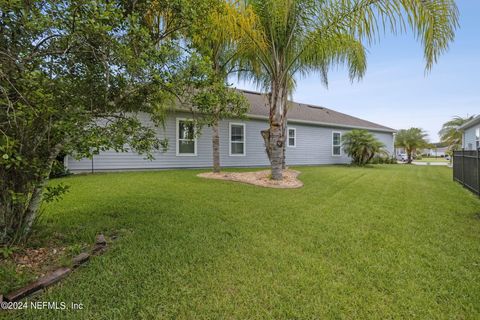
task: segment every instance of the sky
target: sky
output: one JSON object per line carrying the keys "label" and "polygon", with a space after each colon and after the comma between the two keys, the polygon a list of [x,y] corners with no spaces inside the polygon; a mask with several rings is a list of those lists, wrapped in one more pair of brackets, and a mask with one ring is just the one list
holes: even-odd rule
{"label": "sky", "polygon": [[[318,75],[313,74],[305,78],[297,79],[297,86],[292,98],[297,102],[318,105],[397,129],[420,127],[428,133],[430,142],[439,142],[438,132],[444,123],[453,117],[480,114],[480,17],[480,0],[457,0],[460,13],[460,27],[457,31],[455,39],[446,53],[442,55],[437,63],[430,72],[425,73],[425,63],[422,44],[410,34],[383,36],[379,43],[368,47],[368,64],[366,74],[362,80],[353,82],[349,81],[347,69],[341,66],[332,68],[329,77],[328,89],[323,86]],[[242,89],[259,90],[251,83],[233,80],[234,86]]]}

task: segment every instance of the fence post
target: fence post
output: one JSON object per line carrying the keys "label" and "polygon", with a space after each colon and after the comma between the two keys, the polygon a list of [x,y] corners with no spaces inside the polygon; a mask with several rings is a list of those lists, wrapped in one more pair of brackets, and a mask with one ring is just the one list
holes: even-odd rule
{"label": "fence post", "polygon": [[453,181],[455,181],[455,151],[453,148],[451,158],[452,169],[453,175],[452,173]]}
{"label": "fence post", "polygon": [[464,152],[465,152],[464,148],[462,148],[462,160],[461,165],[462,163],[461,167],[462,177],[462,185],[465,186],[464,173],[464,162],[465,156]]}
{"label": "fence post", "polygon": [[477,148],[477,160],[476,158],[477,166],[477,193],[480,198],[480,148]]}

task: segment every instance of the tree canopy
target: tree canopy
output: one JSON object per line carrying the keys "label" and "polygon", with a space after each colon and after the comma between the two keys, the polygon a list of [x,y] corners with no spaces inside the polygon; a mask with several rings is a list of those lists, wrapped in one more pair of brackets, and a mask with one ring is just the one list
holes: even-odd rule
{"label": "tree canopy", "polygon": [[[79,0],[75,1],[0,1],[0,243],[12,243],[20,240],[27,234],[38,213],[42,199],[51,200],[67,189],[63,186],[48,188],[44,199],[45,185],[54,160],[60,151],[78,157],[87,157],[100,151],[110,149],[124,152],[128,147],[151,158],[153,150],[159,148],[159,142],[154,129],[143,125],[138,116],[141,112],[148,112],[158,125],[162,122],[166,109],[176,97],[181,96],[186,84],[193,78],[202,80],[204,75],[197,75],[194,61],[181,50],[180,29],[185,27],[185,20],[203,15],[196,12],[205,8],[193,2],[177,0],[136,2]],[[149,22],[151,7],[161,5],[161,14],[154,29]]]}
{"label": "tree canopy", "polygon": [[461,149],[462,144],[462,133],[457,129],[461,126],[475,117],[475,115],[468,117],[461,117],[457,116],[443,124],[442,128],[439,132],[441,142],[448,146],[449,151],[453,151]]}

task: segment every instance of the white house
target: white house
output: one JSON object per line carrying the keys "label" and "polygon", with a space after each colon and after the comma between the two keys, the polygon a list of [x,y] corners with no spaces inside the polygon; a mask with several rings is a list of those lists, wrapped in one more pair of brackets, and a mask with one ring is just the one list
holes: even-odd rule
{"label": "white house", "polygon": [[462,133],[463,138],[462,139],[462,147],[466,150],[476,150],[480,149],[480,115],[479,115],[463,125],[459,129]]}

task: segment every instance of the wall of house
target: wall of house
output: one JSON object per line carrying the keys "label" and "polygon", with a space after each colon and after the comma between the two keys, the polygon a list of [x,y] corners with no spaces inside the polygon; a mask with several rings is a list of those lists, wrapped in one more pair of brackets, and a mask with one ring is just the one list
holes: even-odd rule
{"label": "wall of house", "polygon": [[[146,160],[143,156],[133,152],[118,153],[114,151],[103,152],[93,157],[93,171],[121,170],[135,170],[188,167],[210,167],[212,163],[211,129],[207,127],[202,128],[201,134],[197,139],[197,151],[196,156],[177,155],[176,148],[176,118],[189,118],[188,114],[177,113],[167,116],[165,128],[156,128],[159,139],[167,138],[170,146],[166,152],[158,151],[154,153],[155,160]],[[260,131],[268,127],[267,120],[250,119],[245,121],[233,120],[223,120],[220,124],[220,156],[222,166],[231,167],[268,166],[269,163]],[[287,147],[286,158],[288,165],[305,165],[338,164],[349,163],[350,159],[346,155],[336,156],[332,156],[332,132],[337,131],[343,133],[348,132],[348,129],[322,127],[291,122],[288,126],[296,129],[296,147]],[[245,146],[246,154],[242,156],[233,156],[229,154],[229,122],[245,124]],[[65,162],[71,172],[88,172],[92,170],[92,159],[83,159],[78,161],[71,157],[67,157]],[[385,144],[389,152],[393,155],[393,137],[392,133],[375,132],[376,137]],[[142,119],[145,124],[154,126],[145,114]]]}
{"label": "wall of house", "polygon": [[476,143],[477,139],[476,135],[476,131],[480,129],[480,124],[475,125],[469,128],[465,129],[463,136],[463,147],[467,150],[476,150]]}

